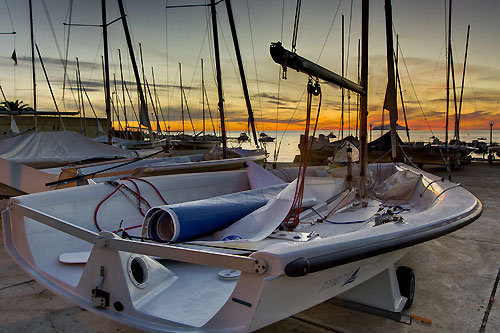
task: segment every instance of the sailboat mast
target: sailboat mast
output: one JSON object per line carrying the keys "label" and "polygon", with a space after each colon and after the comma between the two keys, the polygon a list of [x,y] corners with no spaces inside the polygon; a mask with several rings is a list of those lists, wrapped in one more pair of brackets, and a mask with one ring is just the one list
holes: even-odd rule
{"label": "sailboat mast", "polygon": [[185,131],[184,116],[184,104],[183,93],[182,74],[182,70],[181,63],[179,63],[179,75],[180,89],[181,107],[181,113],[182,131],[182,139],[184,140]]}
{"label": "sailboat mast", "polygon": [[202,108],[203,126],[203,138],[205,135],[205,95],[204,76],[204,62],[202,57],[201,60],[201,81],[202,89],[201,87],[202,93]]}
{"label": "sailboat mast", "polygon": [[[162,121],[164,127],[166,123],[162,109],[159,97],[157,92],[156,85],[155,76],[153,67],[151,67],[152,78],[153,82],[153,90],[155,98],[154,99],[155,103],[154,103],[156,110],[156,115],[159,120],[159,114],[161,114]],[[159,126],[158,124],[160,133],[162,134],[164,133],[160,125]],[[159,125],[159,121],[158,119],[158,123]]]}
{"label": "sailboat mast", "polygon": [[160,125],[158,113],[152,95],[149,84],[147,80],[144,81],[144,82],[146,86],[147,92],[149,96],[151,104],[151,108],[153,109],[153,113],[156,119],[156,130],[158,134],[161,133],[161,125]]}
{"label": "sailboat mast", "polygon": [[113,132],[111,118],[110,94],[109,71],[108,46],[107,22],[106,13],[106,4],[105,0],[101,0],[102,14],[103,43],[104,51],[104,79],[105,101],[105,109],[107,120],[107,128],[108,144],[111,145],[112,143],[112,134]]}
{"label": "sailboat mast", "polygon": [[35,61],[35,57],[34,34],[33,20],[32,5],[32,0],[29,0],[30,25],[30,29],[31,51],[32,73],[33,96],[33,108],[35,111],[34,120],[35,132],[37,132],[37,115],[36,113],[37,109],[37,101],[36,96],[37,98],[36,89],[36,82]]}
{"label": "sailboat mast", "polygon": [[81,96],[79,92],[80,90],[80,84],[78,70],[76,70],[75,73],[76,84],[77,94],[77,105],[79,116],[80,130],[80,134],[83,133],[83,126],[81,108],[82,102],[81,100]]}
{"label": "sailboat mast", "polygon": [[466,39],[465,54],[464,60],[463,71],[461,89],[459,104],[459,108],[458,115],[456,118],[456,126],[455,124],[456,130],[456,139],[460,141],[460,133],[459,129],[460,123],[461,114],[462,102],[464,85],[466,69],[467,57],[468,51],[469,37],[470,29],[470,25],[468,25],[467,35]]}
{"label": "sailboat mast", "polygon": [[[141,65],[142,77],[144,89],[144,93],[147,93],[147,88],[145,74],[144,68],[144,64],[142,48],[142,44],[140,42],[139,44],[139,50]],[[146,107],[148,104],[147,99],[147,95],[145,99]]]}
{"label": "sailboat mast", "polygon": [[81,79],[81,75],[78,56],[77,58],[76,56],[78,82],[76,86],[80,88],[76,90],[80,98],[78,98],[81,102],[81,111],[83,115],[83,120],[84,128],[86,136],[88,136],[88,131],[87,127],[85,111],[84,106],[83,91],[82,87],[83,87]]}
{"label": "sailboat mast", "polygon": [[127,139],[129,138],[129,134],[128,130],[129,128],[126,110],[126,109],[125,89],[124,84],[123,70],[122,63],[121,51],[122,50],[118,49],[119,62],[120,70],[121,84],[122,94],[123,106],[123,110],[125,122],[125,134]]}
{"label": "sailboat mast", "polygon": [[61,125],[63,130],[65,130],[65,127],[61,117],[60,113],[54,94],[50,83],[49,78],[44,65],[42,57],[37,44],[35,44],[36,49],[40,62],[43,71],[48,85],[51,96],[57,112],[60,122]]}
{"label": "sailboat mast", "polygon": [[403,93],[401,84],[398,66],[399,56],[399,48],[398,35],[396,35],[396,42],[395,63],[395,67],[397,84],[399,88],[400,97],[401,101],[402,112],[403,112],[406,130],[407,137],[408,141],[408,144],[410,144],[410,138],[409,129],[405,107],[403,96]]}
{"label": "sailboat mast", "polygon": [[[116,73],[113,73],[113,80],[114,90],[112,93],[113,96],[114,94],[114,100],[113,107],[115,111],[116,116],[119,123],[119,128],[122,128],[121,123],[119,117],[119,100],[117,90],[117,88]],[[119,133],[119,137],[123,137],[122,135],[124,134],[120,129]]]}
{"label": "sailboat mast", "polygon": [[387,60],[388,82],[384,105],[384,108],[389,109],[391,134],[391,153],[393,162],[397,160],[397,139],[396,126],[398,117],[397,108],[397,97],[395,81],[394,64],[394,52],[392,28],[392,9],[391,0],[385,0],[386,31]]}
{"label": "sailboat mast", "polygon": [[[340,139],[341,141],[344,137],[344,113],[345,93],[345,89],[341,87],[341,135]],[[345,68],[344,61],[345,57],[344,44],[344,15],[342,15],[342,26],[341,33],[342,37],[341,38],[342,68],[342,77],[346,76],[345,75]]]}
{"label": "sailboat mast", "polygon": [[227,158],[227,139],[225,127],[225,121],[223,104],[222,80],[219,47],[218,34],[217,26],[216,9],[215,0],[211,0],[210,2],[212,23],[214,44],[214,48],[216,64],[217,87],[218,91],[218,106],[220,115],[221,131],[222,137],[223,159]]}
{"label": "sailboat mast", "polygon": [[233,14],[230,0],[225,0],[229,21],[235,50],[242,86],[243,91],[250,123],[252,130],[254,141],[258,148],[258,142],[256,133],[254,116],[249,96],[247,84],[239,46]]}
{"label": "sailboat mast", "polygon": [[145,100],[144,94],[141,83],[138,69],[132,44],[129,30],[125,12],[122,0],[117,0],[119,8],[124,31],[126,39],[131,62],[133,69],[139,95],[140,103],[140,107],[139,114],[140,124],[147,127],[149,136],[152,144],[154,142],[154,138],[149,118],[147,106]]}
{"label": "sailboat mast", "polygon": [[447,62],[447,69],[446,92],[446,109],[445,132],[445,145],[447,154],[447,158],[449,161],[448,141],[448,137],[449,115],[449,110],[450,88],[450,79],[451,57],[451,28],[452,0],[449,0],[449,6],[448,29],[448,42],[447,53],[448,57]]}
{"label": "sailboat mast", "polygon": [[368,111],[367,113],[368,97],[368,42],[369,20],[369,0],[362,0],[362,26],[361,33],[362,37],[361,48],[361,57],[362,61],[361,66],[361,79],[360,84],[365,93],[360,96],[360,162],[359,185],[359,194],[361,198],[366,197],[366,182],[367,166],[368,162],[367,157],[368,153],[367,148],[367,119]]}
{"label": "sailboat mast", "polygon": [[[358,138],[359,126],[359,112],[360,96],[361,95],[357,94],[356,114],[356,138]],[[358,39],[358,43],[357,62],[357,81],[359,84],[360,80],[360,64],[361,66],[360,57],[360,39]],[[370,136],[370,140],[371,142],[371,138]]]}

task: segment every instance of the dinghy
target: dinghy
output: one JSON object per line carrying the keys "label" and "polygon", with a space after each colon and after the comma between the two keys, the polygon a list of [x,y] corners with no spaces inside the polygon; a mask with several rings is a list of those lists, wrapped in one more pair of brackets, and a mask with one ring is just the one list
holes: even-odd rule
{"label": "dinghy", "polygon": [[[98,184],[33,194],[12,198],[2,216],[4,243],[9,253],[26,272],[49,290],[94,313],[146,331],[243,332],[257,330],[336,296],[398,313],[413,300],[412,286],[415,281],[410,269],[399,275],[394,265],[415,245],[442,236],[468,225],[480,216],[482,209],[480,201],[460,185],[400,163],[366,165],[367,65],[368,0],[363,0],[362,55],[361,86],[283,49],[279,43],[271,44],[272,58],[300,71],[317,71],[314,76],[353,90],[361,95],[359,165],[353,164],[352,151],[346,148],[346,167],[334,163],[329,167],[302,167],[268,171],[248,161],[246,170],[159,176],[139,179],[130,178]],[[309,138],[310,103],[312,96],[321,95],[317,81],[308,85],[308,123],[304,137]],[[303,150],[303,161],[307,161],[307,150]]]}
{"label": "dinghy", "polygon": [[[216,202],[227,200],[228,195],[252,192],[251,183],[255,183],[245,170],[151,177],[145,182],[137,182],[142,199],[135,198],[125,187],[133,187],[129,180],[33,194],[11,199],[7,210],[2,213],[5,246],[10,254],[23,269],[46,288],[88,310],[116,321],[148,331],[249,331],[258,329],[341,294],[346,298],[400,312],[406,300],[397,287],[394,264],[405,255],[411,246],[443,235],[463,227],[478,218],[482,209],[481,203],[470,193],[459,185],[402,164],[371,165],[373,198],[362,203],[352,190],[344,190],[346,166],[328,172],[321,168],[308,168],[303,203],[311,208],[302,211],[299,224],[293,229],[279,230],[279,226],[291,207],[295,186],[293,182],[262,206],[224,229],[178,241],[169,241],[168,232],[159,232],[154,242],[145,227],[155,226],[144,222],[139,208],[145,213],[148,204],[161,210],[167,208],[163,200],[174,207],[184,202],[189,212],[178,212],[181,219],[190,215],[214,224],[215,229],[221,228],[213,214],[218,210]],[[297,169],[273,171],[284,182],[297,177]],[[167,223],[156,230],[176,229]],[[181,222],[179,228],[198,228]],[[205,207],[212,207],[211,216]]]}
{"label": "dinghy", "polygon": [[96,161],[111,160],[121,158],[129,158],[138,156],[135,152],[99,143],[91,139],[85,137],[75,132],[67,131],[57,131],[55,132],[40,132],[27,134],[1,140],[0,143],[0,158],[19,163],[36,168],[47,168],[65,165]]}
{"label": "dinghy", "polygon": [[[197,154],[178,156],[150,158],[146,156],[145,158],[127,159],[107,162],[73,166],[47,170],[43,170],[49,173],[54,173],[59,175],[59,180],[50,182],[50,188],[62,188],[87,184],[90,182],[96,182],[98,183],[128,177],[146,177],[159,175],[234,170],[243,168],[246,162],[250,162],[265,163],[268,155],[265,149],[254,149],[228,148],[228,158],[222,160],[220,148],[216,147],[209,152],[202,154]],[[160,154],[162,152],[156,152],[148,156]]]}

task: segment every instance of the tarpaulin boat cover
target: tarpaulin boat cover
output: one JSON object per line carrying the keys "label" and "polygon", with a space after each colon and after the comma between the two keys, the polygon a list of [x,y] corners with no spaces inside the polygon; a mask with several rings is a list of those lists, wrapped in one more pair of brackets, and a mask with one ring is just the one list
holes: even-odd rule
{"label": "tarpaulin boat cover", "polygon": [[[112,141],[113,145],[122,146],[126,146],[132,143],[137,143],[137,141],[134,141],[128,140],[113,136],[112,139]],[[92,138],[92,140],[93,140],[100,143],[107,144],[108,140],[108,136],[106,135],[102,135],[97,137]]]}
{"label": "tarpaulin boat cover", "polygon": [[351,157],[350,161],[355,162],[359,161],[359,151],[356,146],[355,146],[351,143],[349,141],[345,141],[342,145],[340,149],[336,152],[334,157],[333,162],[342,163],[347,163],[349,162],[348,153],[348,148],[352,149],[351,150]]}
{"label": "tarpaulin boat cover", "polygon": [[0,140],[0,158],[2,158],[27,165],[37,167],[48,167],[95,159],[107,159],[137,157],[135,152],[99,143],[91,139],[85,137],[75,132],[67,131],[57,131],[55,132],[41,132],[22,135],[6,139]]}
{"label": "tarpaulin boat cover", "polygon": [[374,190],[376,197],[381,199],[385,201],[393,200],[402,201],[406,201],[410,200],[414,193],[418,182],[422,179],[422,174],[417,174],[408,170],[401,170],[396,172],[376,187],[375,186]]}
{"label": "tarpaulin boat cover", "polygon": [[[373,141],[368,143],[368,151],[375,151],[380,150],[384,151],[392,148],[391,135],[390,131],[385,133],[385,134]],[[399,136],[397,132],[396,135],[397,145],[402,145],[404,144],[400,137]]]}

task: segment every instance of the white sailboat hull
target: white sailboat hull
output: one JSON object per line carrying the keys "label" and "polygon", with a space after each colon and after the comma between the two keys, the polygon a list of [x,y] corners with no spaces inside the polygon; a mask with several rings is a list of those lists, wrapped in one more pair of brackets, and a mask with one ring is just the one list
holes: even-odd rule
{"label": "white sailboat hull", "polygon": [[[190,244],[158,244],[123,239],[108,231],[98,232],[93,221],[95,207],[111,190],[106,184],[35,194],[11,199],[8,209],[2,213],[5,245],[9,253],[24,270],[48,289],[93,312],[134,327],[149,331],[197,331],[230,332],[255,330],[287,317],[354,288],[391,267],[415,244],[449,233],[475,220],[481,214],[482,204],[465,189],[425,173],[414,194],[415,211],[405,215],[404,223],[387,223],[376,227],[367,223],[348,232],[328,232],[325,226],[318,224],[321,237],[304,243],[268,239],[255,243],[239,243],[232,246],[252,251],[214,248]],[[249,189],[248,179],[244,170],[212,173],[155,177],[149,178],[171,203],[201,199]],[[139,214],[123,197],[113,196],[99,214],[99,220],[105,230],[112,230],[124,219],[124,226],[134,221],[126,219]],[[90,251],[89,259],[81,264],[63,264],[58,258],[63,254],[79,253]],[[378,169],[379,174],[390,174],[396,169],[417,170],[401,165],[388,165]],[[155,206],[161,202],[150,195],[154,191],[145,187],[140,190]],[[240,271],[242,275],[223,279],[226,269]],[[296,170],[276,172],[286,178],[296,177]],[[396,300],[393,311],[400,307],[401,301]]]}

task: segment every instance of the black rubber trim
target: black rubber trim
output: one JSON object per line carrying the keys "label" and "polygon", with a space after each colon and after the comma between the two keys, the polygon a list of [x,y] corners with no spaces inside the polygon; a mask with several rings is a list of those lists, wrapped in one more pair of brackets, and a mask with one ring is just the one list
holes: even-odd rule
{"label": "black rubber trim", "polygon": [[[471,212],[466,213],[460,217],[445,221],[441,223],[432,230],[426,230],[416,234],[412,234],[384,241],[373,242],[364,246],[333,253],[326,254],[308,258],[301,257],[292,261],[285,266],[285,274],[290,277],[300,277],[309,274],[368,258],[394,251],[428,241],[448,234],[464,227],[471,223],[480,217],[482,213],[482,203],[478,200],[476,205]],[[461,219],[464,220],[459,223],[454,223]],[[446,228],[442,228],[448,224],[452,224]],[[470,218],[464,216],[475,215]]]}
{"label": "black rubber trim", "polygon": [[238,299],[233,297],[232,300],[233,301],[237,303],[241,304],[248,307],[251,307],[252,305],[251,303]]}

